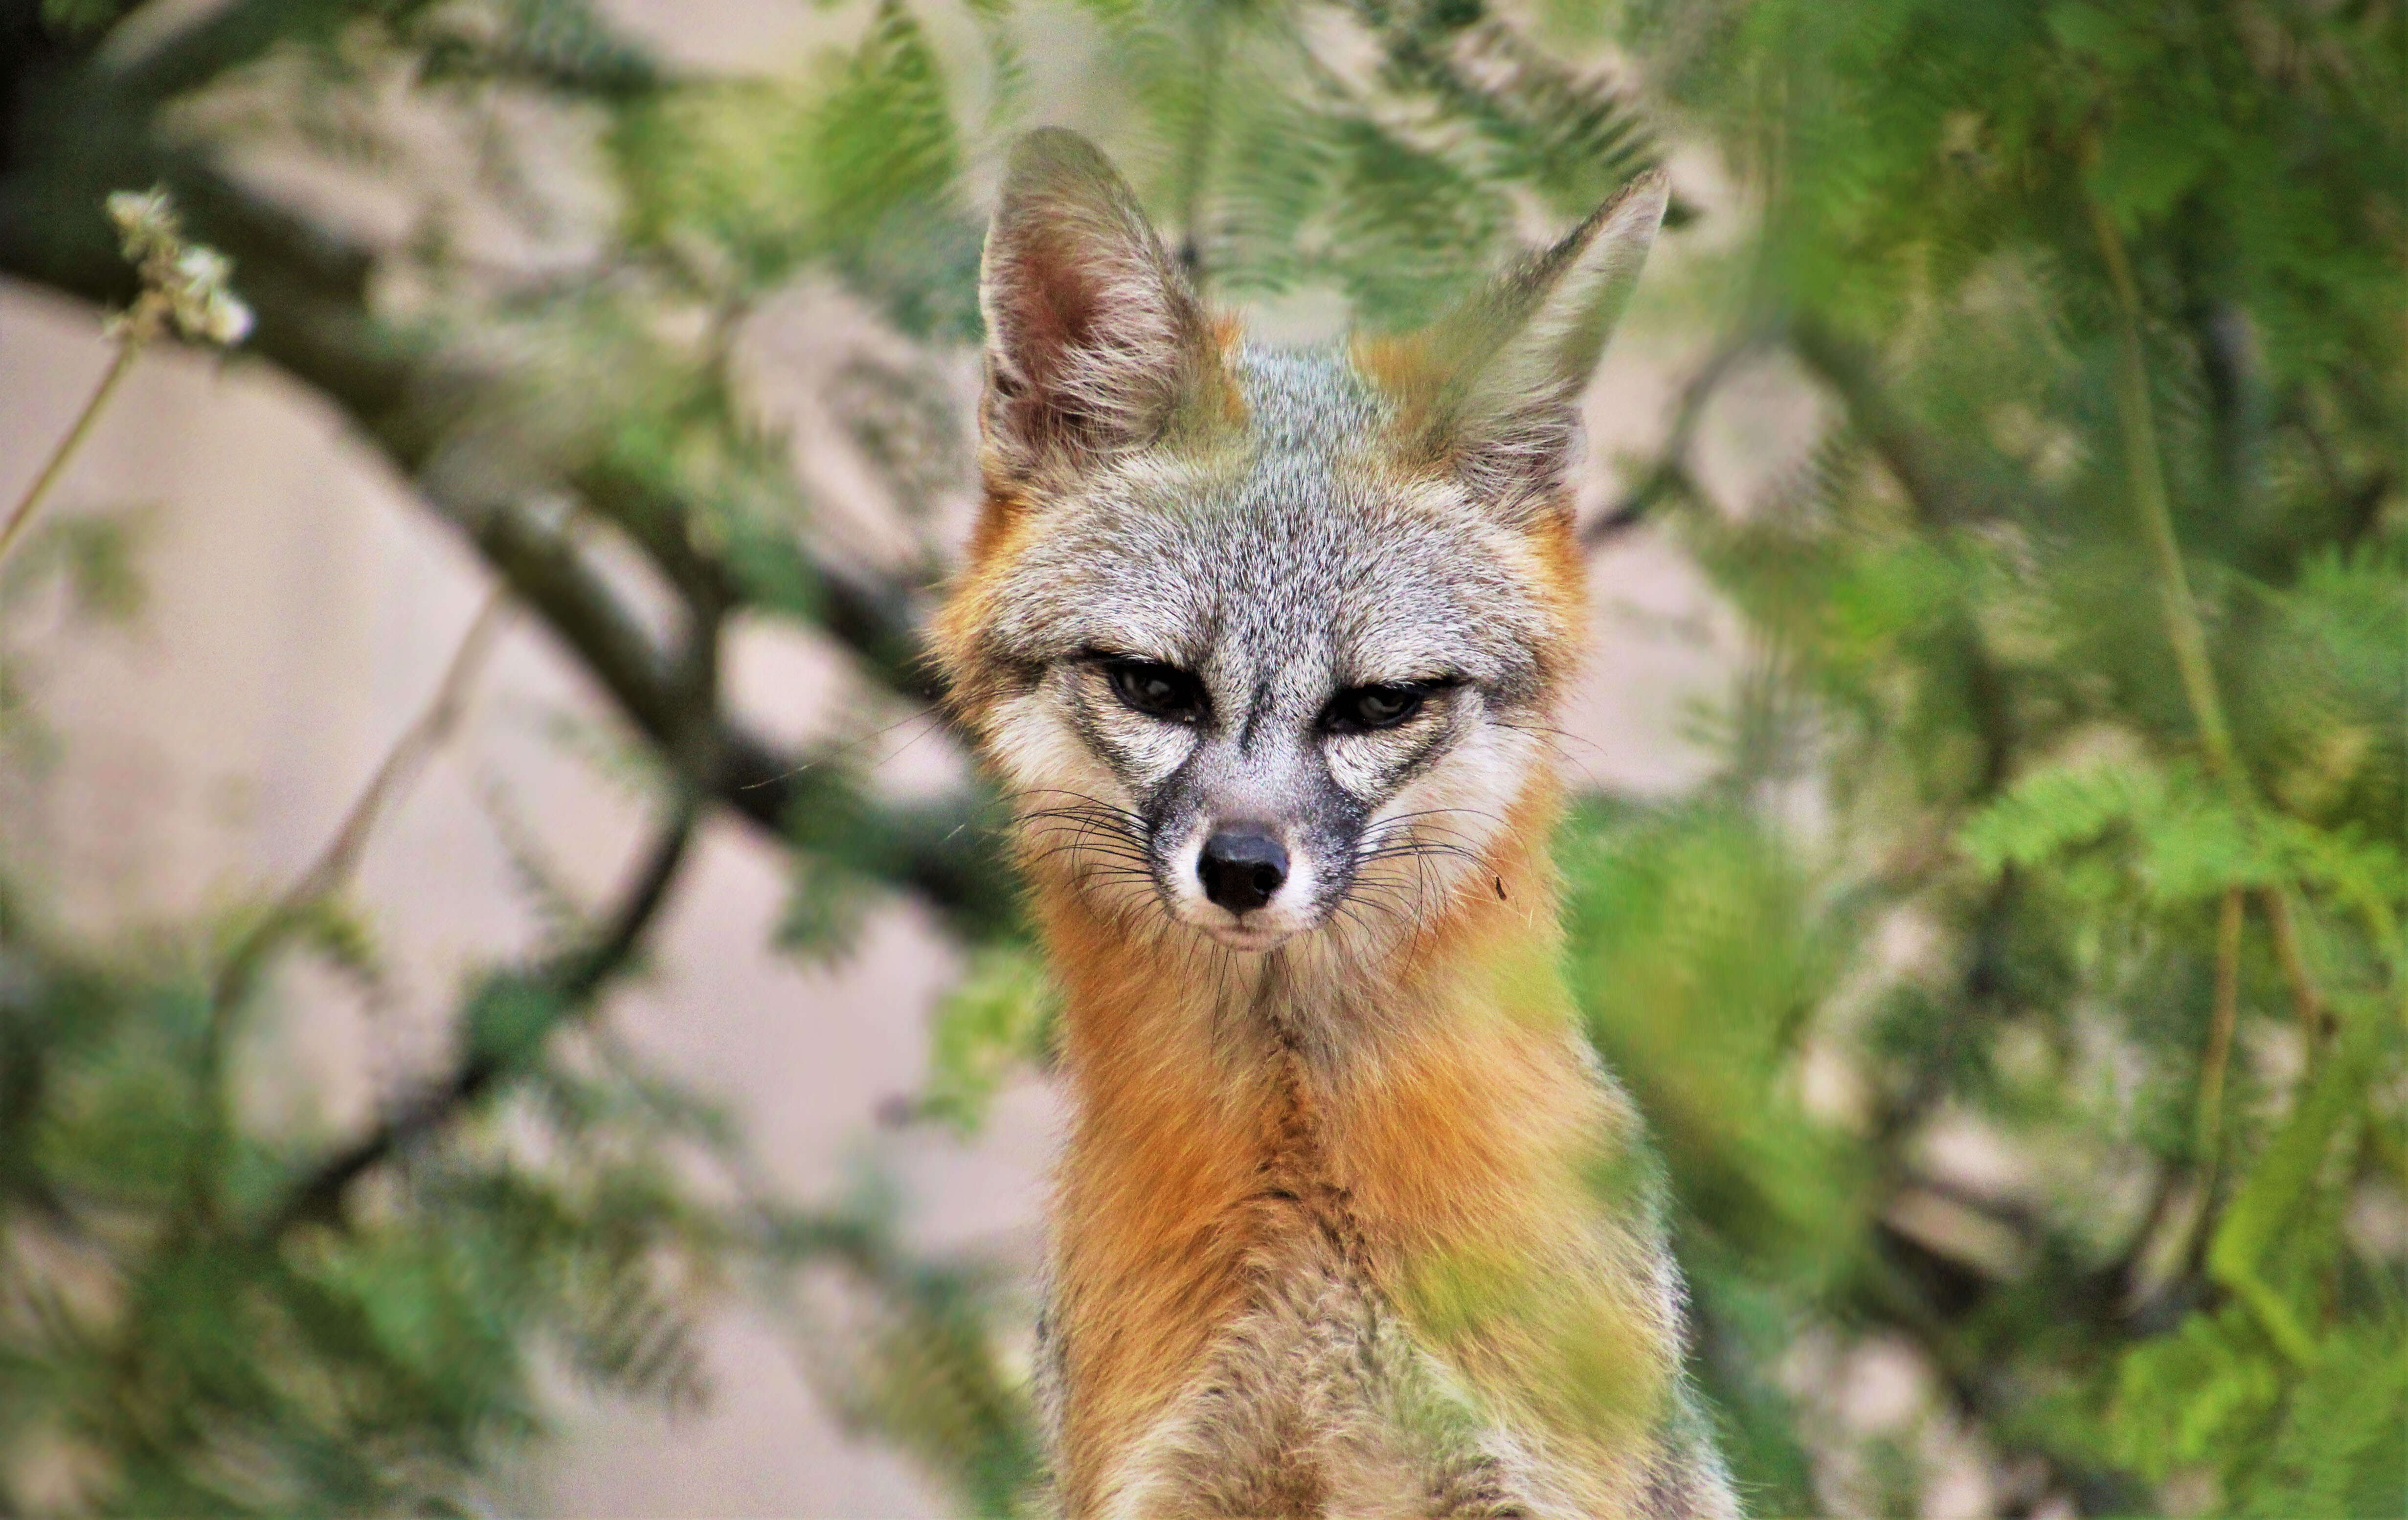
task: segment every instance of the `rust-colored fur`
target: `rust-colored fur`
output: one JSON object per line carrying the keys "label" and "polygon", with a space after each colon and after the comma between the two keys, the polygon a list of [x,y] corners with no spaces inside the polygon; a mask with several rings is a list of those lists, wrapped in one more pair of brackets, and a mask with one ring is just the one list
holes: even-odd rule
{"label": "rust-colored fur", "polygon": [[[1214,1023],[1192,965],[1165,944],[1133,944],[1084,908],[1075,886],[1054,880],[1038,886],[1041,924],[1067,997],[1061,1060],[1081,1111],[1058,1169],[1056,1310],[1082,1358],[1078,1397],[1064,1410],[1065,1507],[1084,1513],[1117,1453],[1163,1411],[1247,1292],[1258,1260],[1277,1255],[1284,1236],[1340,1216],[1375,1280],[1400,1289],[1409,1260],[1508,1249],[1534,1211],[1559,1207],[1575,1178],[1566,1165],[1596,1120],[1594,1096],[1546,1025],[1445,1006],[1462,995],[1463,968],[1506,955],[1552,956],[1551,896],[1532,844],[1519,840],[1484,863],[1507,895],[1469,894],[1400,969],[1395,1006],[1417,1009],[1418,1035],[1386,1068],[1340,1092],[1324,1091],[1272,1029],[1238,1063],[1213,1047]],[[1532,839],[1544,840],[1548,798],[1526,804]]]}
{"label": "rust-colored fur", "polygon": [[[1013,793],[1035,917],[1062,992],[1061,1062],[1074,1116],[1056,1170],[1045,1356],[1056,1499],[1068,1516],[1736,1513],[1680,1374],[1680,1287],[1661,1240],[1638,1117],[1582,1042],[1562,977],[1550,841],[1559,792],[1541,733],[1577,654],[1585,595],[1561,475],[1565,419],[1663,199],[1601,216],[1489,297],[1438,344],[1403,340],[1289,360],[1251,351],[1186,293],[1115,176],[1077,138],[1040,133],[1017,161],[989,244],[985,508],[936,638],[958,712]],[[1282,834],[1311,897],[1269,930],[1196,889],[1197,839],[1228,822]],[[1189,708],[1150,717],[1111,681],[1131,663],[1194,691]],[[1357,691],[1409,693],[1407,715],[1370,733],[1327,717]]]}

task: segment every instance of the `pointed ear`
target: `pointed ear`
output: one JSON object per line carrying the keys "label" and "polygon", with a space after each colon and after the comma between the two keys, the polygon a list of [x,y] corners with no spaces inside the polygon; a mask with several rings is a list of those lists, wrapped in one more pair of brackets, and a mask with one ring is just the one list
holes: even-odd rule
{"label": "pointed ear", "polygon": [[1120,176],[1092,143],[1073,132],[1048,128],[1029,133],[1015,145],[983,251],[980,297],[986,331],[986,387],[981,418],[989,448],[1008,474],[1020,476],[1049,463],[1075,466],[1154,441],[1184,421],[1183,412],[1222,381],[1217,346],[1203,312]]}
{"label": "pointed ear", "polygon": [[1578,438],[1578,402],[1635,284],[1664,214],[1669,182],[1658,169],[1641,176],[1556,244],[1510,271],[1432,327],[1404,339],[1365,344],[1357,350],[1367,374],[1398,400],[1405,451],[1418,465],[1454,469],[1485,500],[1516,516],[1570,509],[1559,489]]}

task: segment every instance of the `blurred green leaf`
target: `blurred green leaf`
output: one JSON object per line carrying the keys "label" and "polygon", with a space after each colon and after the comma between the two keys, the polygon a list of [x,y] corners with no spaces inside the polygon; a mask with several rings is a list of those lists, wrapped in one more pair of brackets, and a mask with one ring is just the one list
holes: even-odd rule
{"label": "blurred green leaf", "polygon": [[963,976],[939,1002],[934,1014],[928,1075],[920,1103],[921,1111],[968,1133],[980,1126],[994,1093],[1014,1073],[1040,1065],[1048,1054],[1059,997],[1037,950],[1028,944],[1005,942],[979,948]]}

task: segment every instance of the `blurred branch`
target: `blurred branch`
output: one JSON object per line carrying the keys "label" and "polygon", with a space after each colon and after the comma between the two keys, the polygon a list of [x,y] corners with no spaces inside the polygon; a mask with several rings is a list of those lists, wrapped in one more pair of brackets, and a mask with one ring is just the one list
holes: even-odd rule
{"label": "blurred branch", "polygon": [[267,53],[278,42],[304,34],[324,35],[351,17],[393,11],[397,6],[377,0],[234,0],[205,10],[188,24],[157,42],[115,73],[112,84],[121,109],[136,109],[150,107],[207,84]]}
{"label": "blurred branch", "polygon": [[556,93],[607,99],[626,99],[656,88],[660,78],[645,55],[596,23],[586,36],[545,38],[553,46],[528,46],[520,35],[478,36],[466,29],[447,28],[441,7],[420,0],[233,0],[208,8],[115,69],[109,83],[121,109],[143,110],[212,83],[289,42],[331,42],[352,22],[380,22],[425,44],[430,66],[447,79],[509,79]]}
{"label": "blurred branch", "polygon": [[2236,769],[2233,746],[2214,682],[2214,672],[2173,525],[2150,397],[2148,375],[2140,335],[2140,299],[2121,238],[2106,210],[2094,194],[2086,194],[2085,202],[2115,298],[2117,356],[2115,399],[2132,501],[2155,565],[2166,629],[2209,769],[2238,788],[2245,783]]}
{"label": "blurred branch", "polygon": [[2278,962],[2289,988],[2296,1016],[2311,1060],[2331,1031],[2322,997],[2301,954],[2286,887],[2271,884],[2260,891]]}
{"label": "blurred branch", "polygon": [[2201,1061],[2197,1124],[2198,1163],[2209,1183],[2205,1190],[2211,1196],[2221,1135],[2223,1091],[2237,1012],[2245,896],[2240,887],[2227,888],[2219,903],[2211,1025],[2208,1045]]}
{"label": "blurred branch", "polygon": [[1788,334],[1791,349],[1806,366],[1840,397],[1854,426],[1928,523],[1942,525],[1964,522],[1978,514],[1973,495],[1945,471],[1913,419],[1895,403],[1879,380],[1876,356],[1815,318],[1802,315],[1792,323]]}
{"label": "blurred branch", "polygon": [[511,602],[499,589],[488,594],[459,643],[427,706],[396,741],[319,858],[296,884],[291,900],[303,900],[337,891],[351,877],[370,832],[391,801],[405,788],[452,732],[465,707],[468,691],[507,623]]}
{"label": "blurred branch", "polygon": [[191,1186],[192,1204],[205,1213],[215,1209],[211,1180],[219,1174],[232,1123],[223,1091],[225,1055],[235,1011],[269,956],[316,908],[349,883],[377,822],[455,727],[470,687],[506,621],[509,601],[498,588],[488,596],[452,656],[430,701],[396,739],[317,858],[227,954],[213,982],[199,1066],[199,1083],[208,1098],[202,1142],[195,1146]]}
{"label": "blurred branch", "polygon": [[[454,1068],[394,1111],[366,1136],[322,1161],[267,1212],[257,1234],[269,1241],[306,1221],[340,1224],[343,1200],[351,1185],[369,1169],[401,1154],[482,1100],[514,1071],[509,1058],[494,1049],[472,1044]],[[599,992],[629,966],[666,896],[691,842],[695,812],[690,804],[681,804],[655,839],[605,926],[584,946],[563,953],[523,978],[524,986],[549,999],[545,1025],[522,1035],[522,1050],[535,1050],[558,1024],[587,1012]]]}
{"label": "blurred branch", "polygon": [[[2255,806],[2250,778],[2241,764],[2223,709],[2205,635],[2177,538],[2153,412],[2148,372],[2141,337],[2142,300],[2121,237],[2098,194],[2086,191],[2084,204],[2114,298],[2117,363],[2114,396],[2131,496],[2156,570],[2161,611],[2208,771],[2228,787],[2246,821]],[[2313,1364],[2316,1349],[2278,1293],[2267,1286],[2253,1262],[2215,1262],[2230,1234],[2220,1230],[2209,1255],[2209,1273],[2243,1301],[2267,1335],[2300,1369]],[[2233,968],[2225,964],[2237,954],[2243,889],[2234,885],[2226,892],[2218,953],[2214,1041],[2210,1050],[2216,1097],[2221,1096],[2223,1047],[2229,1044]],[[2214,1199],[2203,1199],[2203,1213],[2214,1211]]]}
{"label": "blurred branch", "polygon": [[[1989,511],[1980,494],[1938,456],[1938,452],[1879,380],[1877,357],[1808,313],[1791,319],[1786,331],[1791,350],[1842,401],[1850,425],[1883,465],[1926,528],[1942,529],[1969,523]],[[2005,783],[2012,763],[2015,739],[2012,692],[2008,677],[1991,656],[1979,626],[1960,605],[1949,613],[1949,633],[1962,658],[1965,693],[1983,744],[1983,765],[1970,801],[1988,797]]]}
{"label": "blurred branch", "polygon": [[[671,765],[687,768],[696,791],[785,840],[806,823],[799,811],[840,806],[853,816],[854,827],[886,841],[892,881],[969,927],[988,927],[1011,901],[1010,893],[979,827],[988,807],[982,794],[958,794],[915,804],[884,803],[853,791],[834,797],[829,782],[842,768],[836,755],[783,753],[714,709],[696,710],[641,626],[566,538],[541,526],[529,511],[507,506],[476,510],[430,495],[430,504],[467,533],[491,563],[568,645],[637,727],[660,747]],[[857,588],[851,600],[831,599],[865,641],[899,638],[888,622],[892,606]],[[706,753],[708,769],[691,769]]]}
{"label": "blurred branch", "polygon": [[[924,658],[919,618],[910,587],[897,579],[877,579],[809,553],[797,545],[816,591],[815,625],[853,654],[871,676],[901,695],[932,700],[937,695],[933,672]],[[624,529],[688,598],[703,594],[733,603],[741,594],[726,565],[696,548],[690,504],[651,480],[603,462],[589,462],[569,470],[567,482],[601,515]]]}
{"label": "blurred branch", "polygon": [[[419,492],[421,502],[466,536],[517,595],[541,617],[631,721],[705,795],[767,831],[784,837],[819,760],[781,751],[711,705],[698,710],[636,614],[570,544],[520,504],[477,498],[429,466],[458,421],[500,380],[466,371],[424,342],[375,318],[367,296],[376,251],[279,207],[194,155],[164,148],[136,128],[118,122],[78,154],[44,122],[36,145],[63,155],[41,174],[0,177],[0,269],[103,305],[123,301],[130,282],[98,210],[107,191],[123,183],[166,182],[196,232],[235,258],[260,321],[250,348],[339,406]],[[985,809],[977,795],[897,810],[886,836],[902,843],[892,880],[952,916],[983,924],[1009,911],[1010,891],[968,825]],[[881,679],[913,696],[927,693],[910,593],[822,563],[797,545],[820,589],[820,626]],[[691,600],[700,557],[682,559],[684,504],[634,499],[637,482],[593,468],[570,468],[566,481],[635,539]],[[875,813],[875,799],[853,797],[848,805]],[[71,118],[91,106],[53,102]]]}
{"label": "blurred branch", "polygon": [[1583,547],[1595,550],[1640,523],[1666,496],[1691,488],[1687,459],[1706,406],[1727,376],[1764,342],[1760,335],[1750,335],[1719,347],[1682,388],[1666,437],[1648,471],[1614,505],[1582,526],[1579,536]]}
{"label": "blurred branch", "polygon": [[0,528],[0,559],[5,559],[8,549],[70,462],[138,354],[142,340],[130,334],[119,337],[115,354],[79,414]]}
{"label": "blurred branch", "polygon": [[506,621],[509,604],[505,593],[497,589],[487,597],[454,652],[428,704],[397,738],[316,859],[228,957],[212,1000],[220,1010],[232,1001],[262,954],[303,911],[348,884],[373,828],[384,811],[451,734],[465,705],[467,692]]}

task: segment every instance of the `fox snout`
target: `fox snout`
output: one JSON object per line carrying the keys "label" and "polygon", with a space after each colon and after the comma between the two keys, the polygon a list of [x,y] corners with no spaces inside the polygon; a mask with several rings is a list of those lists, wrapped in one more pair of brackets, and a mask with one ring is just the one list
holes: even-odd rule
{"label": "fox snout", "polygon": [[1289,856],[1283,845],[1259,825],[1243,825],[1217,830],[1208,837],[1199,852],[1197,871],[1208,901],[1240,916],[1269,903],[1288,879]]}
{"label": "fox snout", "polygon": [[1236,949],[1265,950],[1314,925],[1320,916],[1309,878],[1321,873],[1297,871],[1299,863],[1285,840],[1289,831],[1269,824],[1240,821],[1229,823],[1208,822],[1197,830],[1192,867],[1169,902],[1173,913]]}
{"label": "fox snout", "polygon": [[1264,950],[1322,925],[1344,896],[1352,878],[1351,864],[1361,828],[1361,810],[1340,796],[1304,754],[1289,754],[1271,779],[1248,768],[1234,777],[1211,762],[1220,745],[1207,743],[1192,764],[1149,798],[1157,888],[1168,915],[1235,949]]}

